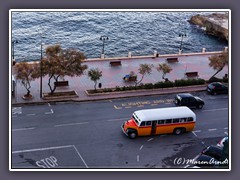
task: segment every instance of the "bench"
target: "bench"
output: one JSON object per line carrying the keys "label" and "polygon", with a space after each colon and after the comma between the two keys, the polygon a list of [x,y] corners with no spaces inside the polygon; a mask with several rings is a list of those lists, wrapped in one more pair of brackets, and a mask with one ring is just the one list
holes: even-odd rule
{"label": "bench", "polygon": [[68,81],[56,81],[58,82],[54,82],[54,85],[57,87],[65,86],[69,86],[69,85]]}
{"label": "bench", "polygon": [[198,76],[198,72],[187,72],[184,74],[188,77],[197,77]]}
{"label": "bench", "polygon": [[168,63],[178,62],[178,58],[168,58],[166,59]]}
{"label": "bench", "polygon": [[120,66],[121,65],[121,61],[110,61],[110,65],[113,66]]}

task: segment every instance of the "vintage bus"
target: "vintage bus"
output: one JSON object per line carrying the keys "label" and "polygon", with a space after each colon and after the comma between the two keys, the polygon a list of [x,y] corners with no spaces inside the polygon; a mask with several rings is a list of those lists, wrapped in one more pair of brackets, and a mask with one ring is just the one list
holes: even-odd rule
{"label": "vintage bus", "polygon": [[134,112],[131,119],[127,121],[122,124],[122,129],[124,133],[128,136],[133,139],[139,136],[155,135],[162,134],[173,133],[178,135],[182,133],[191,131],[194,129],[196,120],[196,116],[194,112],[190,109],[187,107],[183,106],[181,107],[177,107],[161,108],[151,109],[139,110]]}

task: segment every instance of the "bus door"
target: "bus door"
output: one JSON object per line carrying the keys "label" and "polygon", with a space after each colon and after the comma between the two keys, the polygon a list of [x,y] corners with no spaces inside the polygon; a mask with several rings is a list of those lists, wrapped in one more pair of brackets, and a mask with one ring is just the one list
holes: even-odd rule
{"label": "bus door", "polygon": [[156,133],[157,121],[152,121],[151,131],[151,135],[155,135]]}

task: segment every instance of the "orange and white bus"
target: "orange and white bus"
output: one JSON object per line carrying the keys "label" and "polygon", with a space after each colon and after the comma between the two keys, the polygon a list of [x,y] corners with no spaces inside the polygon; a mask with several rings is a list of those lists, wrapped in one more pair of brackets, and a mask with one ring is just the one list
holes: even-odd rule
{"label": "orange and white bus", "polygon": [[124,133],[128,136],[133,139],[139,136],[155,135],[162,134],[173,133],[178,135],[179,134],[186,132],[191,131],[194,129],[196,120],[196,116],[194,112],[190,109],[188,107],[182,106],[183,107],[179,107],[161,108],[153,109],[139,110],[134,112],[131,119],[127,121],[122,124],[122,129]]}

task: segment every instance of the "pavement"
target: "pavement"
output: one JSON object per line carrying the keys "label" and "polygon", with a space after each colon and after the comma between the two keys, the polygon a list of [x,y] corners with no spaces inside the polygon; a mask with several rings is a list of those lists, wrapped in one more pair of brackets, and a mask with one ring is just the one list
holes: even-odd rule
{"label": "pavement", "polygon": [[[166,57],[177,57],[179,62],[169,63],[169,64],[173,70],[164,77],[167,78],[171,81],[178,79],[186,79],[185,72],[198,72],[198,77],[207,80],[216,72],[213,68],[209,67],[209,62],[208,58],[214,54],[218,54],[222,52],[212,52],[204,53],[192,53],[186,54],[164,55],[159,55],[159,57],[148,56],[136,57],[120,57],[104,59],[93,59],[85,60],[83,63],[88,65],[88,70],[92,68],[99,68],[102,72],[102,76],[98,82],[102,84],[102,88],[113,88],[117,86],[121,87],[124,86],[134,85],[134,82],[124,82],[123,77],[131,71],[138,72],[139,65],[144,63],[153,64],[154,66],[150,75],[146,75],[141,83],[154,83],[162,81],[162,73],[156,70],[157,64],[166,62]],[[56,92],[65,91],[76,91],[79,97],[73,98],[66,98],[51,100],[45,100],[40,97],[40,79],[37,79],[31,82],[31,94],[33,98],[29,100],[25,100],[21,97],[27,92],[19,80],[16,83],[14,95],[11,99],[13,105],[39,103],[45,103],[53,101],[88,101],[112,99],[119,98],[154,95],[183,92],[202,91],[206,89],[206,85],[185,87],[149,90],[115,93],[96,95],[88,95],[84,90],[94,89],[94,83],[87,75],[87,70],[84,75],[77,77],[70,77],[66,76],[63,78],[69,82],[69,86],[63,87],[57,87]],[[42,92],[45,93],[51,92],[48,85],[48,77],[44,76],[43,79],[43,87]],[[122,66],[110,66],[109,62],[112,60],[121,60]],[[222,78],[228,71],[227,65],[216,77]],[[138,73],[138,80],[142,76]]]}

